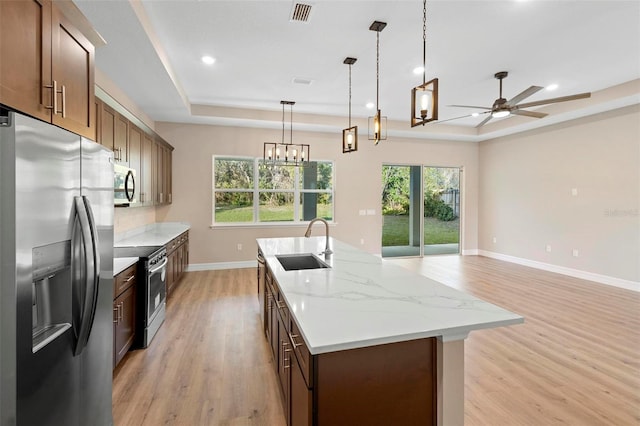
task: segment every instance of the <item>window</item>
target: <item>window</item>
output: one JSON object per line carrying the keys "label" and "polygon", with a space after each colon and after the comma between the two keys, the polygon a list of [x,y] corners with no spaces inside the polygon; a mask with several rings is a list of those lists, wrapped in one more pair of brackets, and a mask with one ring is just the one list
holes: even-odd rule
{"label": "window", "polygon": [[308,221],[316,217],[321,217],[327,220],[333,220],[333,163],[326,161],[309,162],[304,166],[273,165],[258,158],[214,157],[213,162],[213,213],[213,224],[287,223]]}

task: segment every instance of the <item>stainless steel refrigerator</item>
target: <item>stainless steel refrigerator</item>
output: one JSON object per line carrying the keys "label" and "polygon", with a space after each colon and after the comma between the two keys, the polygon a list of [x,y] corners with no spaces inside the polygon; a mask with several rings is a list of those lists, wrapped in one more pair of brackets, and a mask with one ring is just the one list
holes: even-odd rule
{"label": "stainless steel refrigerator", "polygon": [[24,426],[65,425],[112,425],[113,266],[113,153],[91,141],[54,126],[17,113],[0,109],[0,338],[0,424]]}

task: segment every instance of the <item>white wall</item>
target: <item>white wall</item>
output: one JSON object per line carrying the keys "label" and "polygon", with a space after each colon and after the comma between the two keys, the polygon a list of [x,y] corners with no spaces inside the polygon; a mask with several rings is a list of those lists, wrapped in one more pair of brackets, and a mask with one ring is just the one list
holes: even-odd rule
{"label": "white wall", "polygon": [[[634,282],[640,281],[640,107],[637,105],[529,132],[480,143],[479,156],[480,178],[479,203],[479,249],[484,251]],[[578,250],[578,257],[573,256],[573,248]],[[551,245],[551,252],[546,252],[546,245]],[[577,195],[571,195],[575,187]]]}
{"label": "white wall", "polygon": [[[335,160],[335,226],[331,228],[331,235],[373,253],[380,253],[382,219],[381,212],[381,167],[383,163],[420,164],[443,166],[463,166],[465,183],[463,196],[464,210],[463,249],[476,249],[477,243],[478,147],[476,143],[398,139],[383,141],[377,146],[366,140],[366,122],[364,135],[360,126],[359,151],[343,155],[341,147],[341,134],[313,133],[294,130],[293,140],[311,144],[311,159]],[[193,227],[190,236],[190,263],[197,264],[235,262],[255,259],[255,239],[260,237],[283,236],[302,236],[305,228],[300,226],[217,229],[210,229],[212,209],[212,155],[237,155],[262,157],[264,141],[281,139],[281,132],[276,130],[168,123],[156,123],[156,131],[175,147],[173,154],[173,202],[171,206],[157,208],[156,215],[158,221],[189,221]],[[359,209],[376,209],[374,216],[359,216]],[[321,235],[323,231],[319,226],[313,235]],[[243,251],[237,251],[237,244],[243,244]]]}

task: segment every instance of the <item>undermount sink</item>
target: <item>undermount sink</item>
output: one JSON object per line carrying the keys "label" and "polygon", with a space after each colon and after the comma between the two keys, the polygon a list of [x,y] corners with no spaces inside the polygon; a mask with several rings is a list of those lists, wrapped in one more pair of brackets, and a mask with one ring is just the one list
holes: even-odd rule
{"label": "undermount sink", "polygon": [[311,253],[304,254],[277,255],[275,256],[286,271],[310,269],[330,268],[330,266]]}

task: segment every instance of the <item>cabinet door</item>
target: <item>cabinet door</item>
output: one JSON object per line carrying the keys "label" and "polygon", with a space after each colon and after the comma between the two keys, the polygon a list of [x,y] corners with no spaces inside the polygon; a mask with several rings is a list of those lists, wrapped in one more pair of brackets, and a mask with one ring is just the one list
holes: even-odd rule
{"label": "cabinet door", "polygon": [[99,138],[102,145],[114,151],[114,160],[118,161],[118,153],[115,148],[115,126],[117,118],[117,112],[104,103],[101,103],[101,111],[100,115],[101,123],[99,130],[100,136]]}
{"label": "cabinet door", "polygon": [[131,346],[133,342],[135,329],[135,285],[132,285],[114,301],[114,368],[124,356]]}
{"label": "cabinet door", "polygon": [[290,425],[290,412],[289,408],[290,402],[290,377],[291,359],[293,355],[286,330],[282,320],[278,320],[278,330],[279,350],[277,362],[278,362],[278,377],[283,397],[285,416],[287,420],[287,424]]}
{"label": "cabinet door", "polygon": [[163,167],[164,161],[164,150],[162,144],[158,142],[155,142],[155,162],[154,166],[155,170],[155,200],[156,204],[164,204],[164,171]]}
{"label": "cabinet door", "polygon": [[312,422],[312,391],[307,387],[299,364],[297,358],[294,354],[290,354],[291,366],[290,368],[291,372],[290,395],[290,425],[295,426],[311,426]]}
{"label": "cabinet door", "polygon": [[140,183],[138,187],[140,188],[140,200],[142,204],[146,206],[153,205],[154,199],[152,191],[152,158],[153,153],[152,149],[153,143],[153,139],[148,135],[144,133],[142,142]]}
{"label": "cabinet door", "polygon": [[0,64],[0,103],[46,121],[51,121],[51,109],[45,108],[52,105],[52,89],[45,87],[52,84],[51,73],[51,14],[52,8],[50,0],[7,1],[0,0]]}
{"label": "cabinet door", "polygon": [[132,123],[129,123],[128,144],[129,167],[135,171],[135,187],[137,192],[136,197],[139,201],[139,192],[141,189],[141,160],[142,138],[142,131]]}
{"label": "cabinet door", "polygon": [[102,144],[101,137],[102,119],[101,121],[102,110],[102,106],[103,102],[99,98],[95,97],[95,131],[95,142]]}
{"label": "cabinet door", "polygon": [[166,273],[166,277],[167,297],[171,294],[174,289],[175,279],[174,275],[175,267],[175,261],[177,254],[175,250],[168,255],[168,260]]}
{"label": "cabinet door", "polygon": [[163,173],[165,197],[165,204],[172,204],[172,151],[169,147],[165,147],[163,157]]}
{"label": "cabinet door", "polygon": [[52,123],[91,139],[95,138],[94,65],[94,47],[79,30],[74,27],[54,5],[52,9],[51,31],[52,49],[52,80],[57,83],[59,93],[55,93],[61,112],[53,114]]}
{"label": "cabinet door", "polygon": [[114,121],[114,142],[113,149],[115,154],[115,158],[118,163],[127,166],[129,165],[128,142],[128,135],[129,121],[123,116],[115,111],[114,112],[115,116]]}

